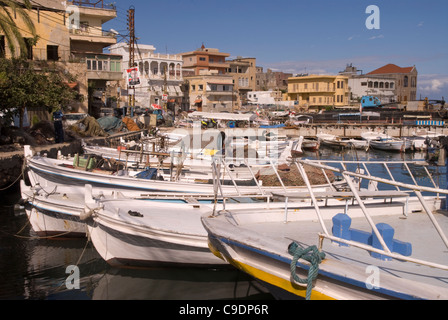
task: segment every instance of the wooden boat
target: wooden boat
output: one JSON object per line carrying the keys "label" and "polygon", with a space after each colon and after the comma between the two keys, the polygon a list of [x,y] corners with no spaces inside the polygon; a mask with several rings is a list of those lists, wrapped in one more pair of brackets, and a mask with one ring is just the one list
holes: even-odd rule
{"label": "wooden boat", "polygon": [[[299,168],[306,164],[339,172],[346,177],[350,188],[346,191],[322,194],[310,191],[311,204],[300,209],[288,210],[286,201],[284,210],[228,210],[202,216],[202,222],[209,235],[210,248],[216,255],[259,280],[278,298],[337,299],[357,300],[362,299],[415,299],[444,300],[448,298],[448,277],[447,254],[448,241],[444,233],[448,226],[447,214],[432,213],[441,208],[439,194],[448,194],[448,190],[431,185],[432,178],[425,179],[429,182],[426,186],[402,182],[397,179],[379,178],[350,169],[347,162],[343,162],[347,170],[330,162],[326,164],[313,161],[296,160]],[[387,164],[386,172],[395,166],[412,168],[422,171],[423,167],[415,163],[393,162]],[[361,188],[348,177],[362,179],[361,183],[368,183],[368,188]],[[351,166],[358,168],[372,164],[367,162],[352,162]],[[341,200],[339,206],[334,204],[337,198]],[[403,177],[409,177],[409,173],[403,173]],[[384,163],[375,163],[382,168]],[[429,192],[423,198],[422,192]]]}
{"label": "wooden boat", "polygon": [[[170,192],[204,194],[214,194],[214,180],[222,182],[220,186],[227,194],[241,195],[258,193],[264,195],[274,192],[284,192],[297,189],[297,186],[289,186],[281,181],[275,186],[259,182],[260,177],[256,177],[261,170],[267,168],[278,176],[277,163],[273,162],[264,163],[263,166],[254,167],[243,159],[221,159],[220,174],[216,180],[211,169],[205,168],[204,176],[201,179],[197,172],[191,177],[179,175],[174,171],[167,173],[169,179],[160,179],[157,168],[150,168],[143,171],[120,170],[116,172],[97,169],[88,170],[88,160],[85,167],[75,167],[72,160],[53,159],[32,154],[30,148],[26,146],[25,151],[26,166],[34,176],[35,180],[48,185],[54,185],[63,184],[84,186],[86,184],[91,184],[95,187],[108,188],[113,188],[118,191],[133,190],[148,192]],[[322,183],[317,184],[313,187],[326,190],[333,181],[322,180]],[[306,188],[302,185],[301,190]]]}
{"label": "wooden boat", "polygon": [[319,150],[320,146],[320,142],[318,139],[306,138],[305,138],[302,143],[302,149],[306,151],[315,151]]}
{"label": "wooden boat", "polygon": [[342,138],[335,135],[319,133],[316,136],[320,141],[322,145],[325,145],[330,147],[343,148],[349,148],[362,149],[367,150],[369,146],[367,142],[367,141],[359,139],[347,138]]}
{"label": "wooden boat", "polygon": [[402,139],[390,137],[386,138],[381,138],[374,140],[370,140],[369,145],[371,148],[385,151],[398,152],[405,152],[411,149],[412,147],[412,141],[406,138]]}

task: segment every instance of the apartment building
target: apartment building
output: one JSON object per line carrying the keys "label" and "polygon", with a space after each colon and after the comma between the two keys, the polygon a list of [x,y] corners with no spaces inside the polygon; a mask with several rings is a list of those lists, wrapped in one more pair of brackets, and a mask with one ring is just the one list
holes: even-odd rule
{"label": "apartment building", "polygon": [[246,102],[247,93],[251,91],[255,91],[256,87],[256,75],[257,71],[256,62],[256,58],[248,58],[238,57],[232,60],[227,60],[229,67],[225,73],[232,76],[235,89],[238,93],[243,104]]}
{"label": "apartment building", "polygon": [[[123,82],[122,85],[126,96],[130,94],[135,94],[135,104],[143,107],[147,107],[153,104],[161,105],[164,102],[174,103],[179,106],[181,106],[186,103],[183,99],[184,95],[182,89],[182,85],[184,81],[182,68],[183,60],[181,55],[165,54],[156,53],[156,48],[152,45],[138,44],[136,48],[138,53],[135,55],[134,60],[138,67],[140,78],[140,84],[136,85],[131,89]],[[109,48],[109,52],[123,56],[122,71],[124,80],[126,77],[126,71],[129,67],[129,46],[125,43],[117,43]],[[168,96],[164,97],[165,93]]]}
{"label": "apartment building", "polygon": [[218,74],[225,74],[229,67],[229,63],[225,59],[231,55],[228,53],[221,53],[218,49],[212,48],[206,48],[203,44],[201,47],[193,51],[183,53],[179,54],[183,57],[183,68],[188,69],[194,70],[194,75],[199,75],[202,69],[207,71],[212,70],[217,71]]}
{"label": "apartment building", "polygon": [[269,69],[265,72],[263,71],[263,67],[257,67],[256,76],[256,88],[255,90],[259,91],[278,90],[286,92],[288,88],[288,79],[294,75],[291,73],[286,73],[278,71],[273,71]]}
{"label": "apartment building", "polygon": [[[89,88],[98,89],[100,96],[106,91],[106,87],[113,81],[121,81],[121,56],[104,54],[102,49],[116,43],[115,33],[102,31],[102,24],[116,17],[116,11],[113,6],[104,4],[102,0],[96,0],[92,2],[85,0],[81,1],[63,2],[56,0],[41,0],[37,2],[32,2],[33,7],[28,13],[35,27],[38,38],[37,43],[29,42],[26,59],[35,61],[37,67],[51,62],[55,70],[64,74],[66,70],[77,79],[77,82],[69,85],[76,90],[83,99],[72,105],[72,111],[89,112]],[[31,36],[19,15],[14,15],[18,27],[25,39],[29,39]],[[7,58],[12,56],[4,37],[0,34],[0,50]],[[24,53],[17,52],[16,57]]]}
{"label": "apartment building", "polygon": [[288,90],[287,99],[290,100],[296,101],[295,106],[305,110],[312,109],[316,109],[320,107],[325,107],[329,106],[336,107],[342,107],[347,105],[349,96],[348,77],[339,75],[335,76],[331,75],[307,75],[303,76],[293,77],[288,78]]}
{"label": "apartment building", "polygon": [[418,74],[417,70],[415,66],[409,67],[400,67],[394,64],[388,64],[368,73],[367,72],[367,76],[378,79],[375,81],[378,82],[378,87],[382,83],[381,78],[393,79],[394,83],[394,92],[398,103],[405,103],[408,101],[415,101],[417,94],[417,80]]}
{"label": "apartment building", "polygon": [[201,75],[190,76],[185,78],[189,84],[189,88],[190,108],[205,112],[233,112],[237,106],[238,96],[234,90],[233,77],[229,75],[225,75],[219,74],[217,70],[208,71],[201,71]]}
{"label": "apartment building", "polygon": [[[88,113],[94,116],[99,116],[99,108],[110,98],[117,98],[118,94],[118,88],[122,79],[122,56],[115,54],[108,54],[104,52],[104,49],[117,43],[115,32],[111,31],[103,30],[103,24],[115,18],[117,14],[115,7],[100,0],[85,0],[75,1],[76,0],[66,3],[70,6],[74,7],[79,18],[79,23],[70,26],[71,19],[67,24],[69,28],[71,57],[72,61],[83,63],[86,70],[86,77],[85,82],[80,85],[92,94],[87,94],[88,98]],[[115,90],[107,90],[111,87],[115,88]]]}

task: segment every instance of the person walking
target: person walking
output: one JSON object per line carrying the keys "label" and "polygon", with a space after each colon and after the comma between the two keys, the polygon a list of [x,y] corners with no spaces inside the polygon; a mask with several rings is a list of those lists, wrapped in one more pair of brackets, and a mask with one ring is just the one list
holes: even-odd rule
{"label": "person walking", "polygon": [[61,110],[59,109],[53,113],[53,117],[55,133],[55,143],[63,143],[64,141],[63,122],[63,114]]}

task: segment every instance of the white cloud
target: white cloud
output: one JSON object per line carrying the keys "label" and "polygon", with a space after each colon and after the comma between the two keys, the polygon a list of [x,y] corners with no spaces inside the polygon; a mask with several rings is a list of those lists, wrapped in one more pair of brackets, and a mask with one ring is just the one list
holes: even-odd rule
{"label": "white cloud", "polygon": [[370,37],[369,40],[379,39],[384,38],[384,35],[380,34],[382,35],[374,36]]}
{"label": "white cloud", "polygon": [[434,99],[438,99],[442,97],[448,97],[448,75],[434,74],[422,74],[418,76],[418,94],[423,97],[428,97]]}
{"label": "white cloud", "polygon": [[424,21],[420,22],[417,26],[418,27],[422,27],[424,25]]}

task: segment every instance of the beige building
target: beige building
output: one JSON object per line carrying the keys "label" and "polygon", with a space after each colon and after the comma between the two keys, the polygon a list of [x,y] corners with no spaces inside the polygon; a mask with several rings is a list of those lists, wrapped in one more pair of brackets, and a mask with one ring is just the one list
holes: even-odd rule
{"label": "beige building", "polygon": [[[75,1],[63,2],[56,0],[41,0],[37,2],[32,2],[33,7],[28,13],[35,27],[38,38],[36,43],[29,42],[26,58],[36,62],[36,66],[43,65],[53,66],[55,70],[63,74],[67,71],[76,78],[76,83],[68,83],[72,88],[78,91],[81,102],[72,104],[72,111],[79,112],[88,112],[89,88],[97,89],[100,97],[105,98],[106,87],[122,79],[121,66],[121,56],[104,54],[104,48],[116,43],[115,34],[101,29],[104,23],[116,17],[116,12],[115,8],[100,1]],[[19,15],[13,15],[16,23],[25,39],[29,39],[31,36]],[[0,53],[8,59],[12,56],[4,36],[0,34]],[[20,52],[16,52],[16,56],[24,54]]]}
{"label": "beige building", "polygon": [[239,93],[240,100],[244,105],[246,102],[246,98],[248,92],[256,90],[256,75],[257,71],[256,62],[256,58],[246,58],[238,57],[232,60],[227,60],[229,67],[227,70],[227,74],[232,76],[235,89]]}
{"label": "beige building", "polygon": [[200,75],[191,76],[185,78],[189,84],[190,109],[196,109],[197,111],[210,112],[221,112],[225,111],[229,112],[233,112],[236,106],[237,96],[234,90],[233,80],[232,76],[226,75],[220,75],[215,71],[202,71]]}
{"label": "beige building", "polygon": [[205,70],[206,71],[214,70],[219,74],[225,74],[227,69],[229,66],[225,59],[231,55],[228,53],[221,53],[218,49],[212,48],[206,48],[203,44],[202,47],[190,52],[181,53],[183,60],[183,68],[188,69],[194,70],[194,75],[199,75],[201,71]]}
{"label": "beige building", "polygon": [[398,102],[405,103],[408,101],[415,101],[417,93],[417,80],[418,74],[417,70],[415,66],[403,68],[393,64],[389,64],[370,72],[367,74],[369,77],[388,78],[392,79],[395,83],[394,92]]}
{"label": "beige building", "polygon": [[349,91],[348,82],[348,76],[316,75],[307,75],[309,76],[293,77],[288,78],[288,90],[287,99],[290,100],[296,101],[295,106],[305,110],[328,106],[335,107],[342,107],[348,104]]}

